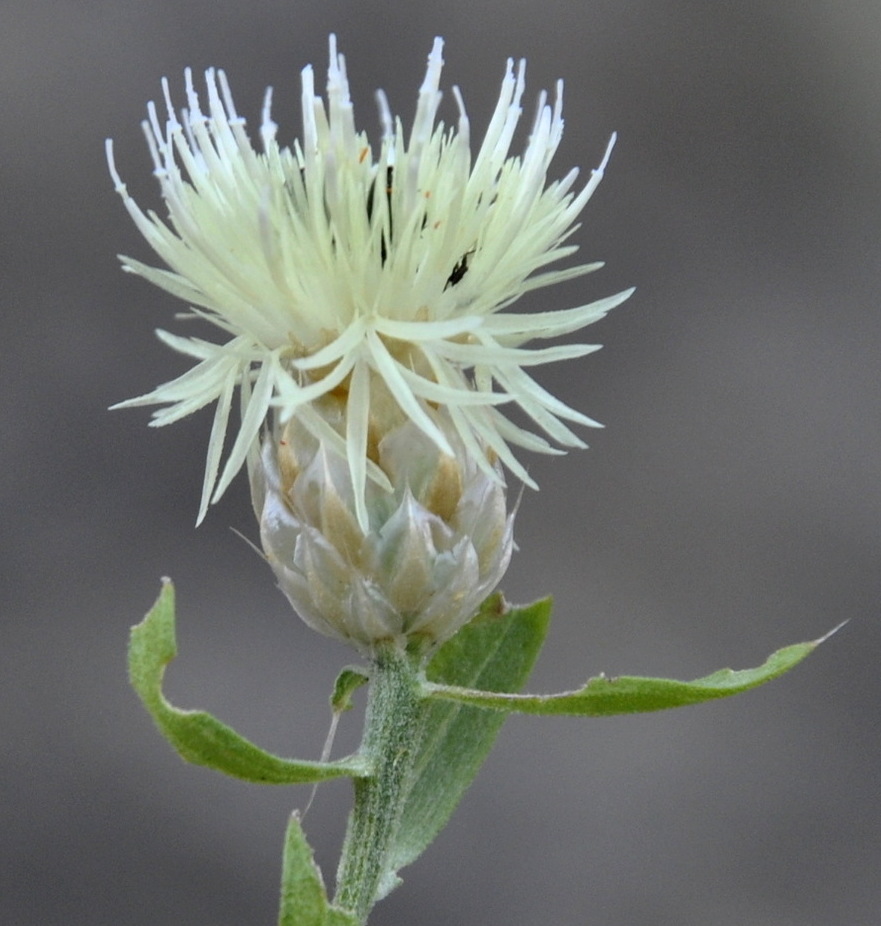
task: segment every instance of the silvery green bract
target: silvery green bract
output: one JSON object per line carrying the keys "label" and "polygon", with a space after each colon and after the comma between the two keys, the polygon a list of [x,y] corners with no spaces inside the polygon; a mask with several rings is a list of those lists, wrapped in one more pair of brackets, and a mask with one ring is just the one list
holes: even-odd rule
{"label": "silvery green bract", "polygon": [[252,491],[264,551],[284,593],[305,622],[315,630],[350,643],[368,654],[378,641],[398,640],[406,645],[416,637],[429,648],[451,637],[473,614],[505,573],[512,551],[512,516],[507,515],[504,485],[488,476],[463,447],[442,412],[433,415],[456,453],[445,454],[414,422],[403,418],[377,437],[371,461],[389,481],[390,493],[370,480],[366,488],[367,532],[360,527],[351,479],[345,458],[334,453],[294,419],[265,439],[259,465],[252,470]]}

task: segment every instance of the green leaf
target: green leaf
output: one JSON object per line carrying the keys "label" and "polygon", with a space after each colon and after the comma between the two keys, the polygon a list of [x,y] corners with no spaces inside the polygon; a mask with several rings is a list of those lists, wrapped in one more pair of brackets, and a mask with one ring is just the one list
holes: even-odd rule
{"label": "green leaf", "polygon": [[336,680],[330,701],[332,712],[337,715],[353,708],[352,696],[357,689],[369,682],[369,675],[363,668],[355,666],[347,666],[342,669]]}
{"label": "green leaf", "polygon": [[283,856],[281,896],[279,926],[357,926],[357,920],[344,911],[329,905],[321,873],[314,861],[312,851],[307,842],[300,823],[298,813],[293,813],[290,819],[286,834]]}
{"label": "green leaf", "polygon": [[[394,871],[415,860],[443,827],[487,756],[504,720],[504,715],[449,702],[426,702],[424,706],[423,737],[420,743],[414,781],[405,803],[401,822],[391,854],[389,868]],[[551,611],[551,599],[546,599],[525,607],[511,609],[498,593],[486,600],[475,618],[439,649],[427,667],[427,679],[447,685],[488,687],[496,691],[517,691],[528,678],[545,638]]]}
{"label": "green leaf", "polygon": [[130,681],[161,732],[184,759],[195,764],[204,765],[238,778],[258,783],[287,784],[318,782],[344,776],[359,777],[369,772],[364,761],[357,756],[329,763],[290,760],[276,756],[261,749],[206,712],[181,710],[170,704],[162,694],[162,682],[166,666],[176,655],[174,591],[172,583],[166,579],[159,597],[142,622],[131,630],[128,658]]}
{"label": "green leaf", "polygon": [[818,640],[792,645],[776,651],[759,667],[737,671],[724,669],[702,678],[689,682],[666,679],[624,676],[608,677],[601,675],[590,680],[580,690],[551,695],[512,694],[439,684],[428,684],[428,697],[445,701],[453,701],[496,711],[551,715],[558,714],[601,716],[648,712],[695,704],[744,692],[780,676],[800,662],[831,634]]}

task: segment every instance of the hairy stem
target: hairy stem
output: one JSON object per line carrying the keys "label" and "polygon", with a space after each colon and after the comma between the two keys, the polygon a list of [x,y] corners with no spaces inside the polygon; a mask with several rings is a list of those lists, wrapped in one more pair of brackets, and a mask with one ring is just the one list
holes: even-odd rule
{"label": "hairy stem", "polygon": [[362,924],[394,872],[389,869],[388,859],[399,824],[417,751],[421,713],[421,696],[414,657],[391,645],[377,653],[372,673],[361,753],[372,765],[373,773],[368,777],[356,779],[354,807],[350,815],[337,878],[336,906],[353,913]]}

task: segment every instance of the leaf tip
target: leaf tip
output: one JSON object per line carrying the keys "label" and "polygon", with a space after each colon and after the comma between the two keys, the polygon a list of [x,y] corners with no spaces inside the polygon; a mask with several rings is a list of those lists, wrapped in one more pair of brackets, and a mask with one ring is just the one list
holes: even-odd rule
{"label": "leaf tip", "polygon": [[847,624],[852,620],[848,617],[819,638],[811,642],[812,647],[816,647],[827,641]]}

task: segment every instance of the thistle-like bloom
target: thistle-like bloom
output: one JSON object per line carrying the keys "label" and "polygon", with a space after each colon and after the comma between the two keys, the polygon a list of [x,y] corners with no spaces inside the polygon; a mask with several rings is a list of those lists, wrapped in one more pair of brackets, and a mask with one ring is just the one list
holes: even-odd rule
{"label": "thistle-like bloom", "polygon": [[[431,420],[454,450],[454,456],[445,455],[413,420],[385,420],[381,410],[369,437],[371,459],[394,488],[390,494],[370,479],[364,486],[369,523],[365,531],[358,522],[354,489],[345,458],[329,450],[326,441],[317,441],[297,417],[266,435],[260,462],[251,469],[252,498],[260,527],[261,543],[281,588],[303,620],[314,630],[347,642],[369,655],[376,642],[420,638],[429,648],[451,637],[471,616],[504,575],[511,556],[513,515],[507,515],[505,491],[498,478],[487,476],[462,446],[446,410],[430,411]],[[345,398],[327,397],[317,400],[315,410],[334,431],[345,427]]]}
{"label": "thistle-like bloom", "polygon": [[[496,458],[527,484],[534,485],[510,445],[543,452],[585,445],[566,423],[597,425],[547,392],[526,372],[530,366],[586,355],[599,347],[581,343],[525,349],[526,341],[566,335],[598,319],[629,296],[630,290],[577,308],[539,313],[503,312],[524,293],[598,269],[597,263],[561,269],[545,269],[577,249],[566,242],[605,168],[614,141],[584,187],[576,191],[577,169],[546,185],[548,166],[562,136],[561,81],[553,105],[541,94],[532,131],[522,156],[510,156],[512,137],[520,117],[525,67],[509,61],[496,108],[476,156],[472,156],[469,124],[458,88],[452,88],[459,115],[454,128],[437,121],[443,42],[435,40],[409,135],[378,92],[383,137],[376,150],[356,127],[343,58],[331,36],[326,105],[315,93],[311,66],[302,71],[303,135],[289,149],[278,144],[267,91],[260,133],[263,151],[256,151],[235,108],[224,72],[207,71],[207,113],[186,71],[187,108],[176,116],[167,83],[163,82],[167,111],[164,127],[152,102],[144,126],[169,218],[143,212],[126,192],[107,146],[111,175],[136,225],[169,270],[122,257],[124,267],[191,304],[192,313],[229,335],[223,343],[159,332],[166,344],[199,362],[183,375],[121,406],[160,404],[151,423],[164,426],[216,400],[199,520],[246,461],[255,462],[260,431],[273,407],[281,424],[293,418],[346,461],[361,529],[370,523],[365,501],[368,480],[391,492],[387,477],[366,452],[373,397],[380,391],[446,456],[456,455],[431,410],[444,407],[458,442],[489,478],[500,480]],[[329,429],[314,404],[330,394],[346,397],[344,433]],[[221,469],[223,448],[235,388],[240,390],[241,426]],[[519,407],[545,435],[525,430],[500,410],[507,402]]]}

